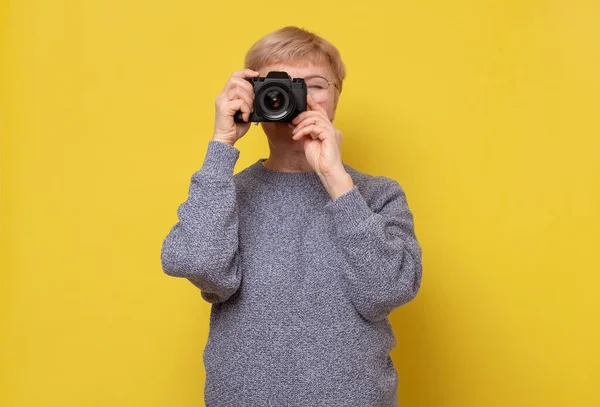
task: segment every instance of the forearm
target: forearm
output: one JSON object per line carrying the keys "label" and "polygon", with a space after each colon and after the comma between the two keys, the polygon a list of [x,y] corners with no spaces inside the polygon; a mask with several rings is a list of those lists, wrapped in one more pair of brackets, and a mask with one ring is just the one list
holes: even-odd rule
{"label": "forearm", "polygon": [[188,198],[178,209],[178,222],[172,229],[164,241],[161,254],[163,269],[167,275],[187,278],[205,293],[213,294],[221,298],[230,296],[239,287],[240,273],[237,259],[238,239],[238,223],[235,186],[233,180],[233,167],[239,153],[230,147],[211,142],[209,146],[203,167],[192,176]]}
{"label": "forearm", "polygon": [[349,266],[343,273],[347,283],[348,293],[358,311],[366,318],[374,321],[384,318],[394,309],[414,298],[419,288],[422,274],[421,257],[421,249],[414,234],[412,216],[407,208],[401,206],[386,213],[373,213],[357,189],[355,188],[327,206],[334,218],[339,246],[346,258]]}

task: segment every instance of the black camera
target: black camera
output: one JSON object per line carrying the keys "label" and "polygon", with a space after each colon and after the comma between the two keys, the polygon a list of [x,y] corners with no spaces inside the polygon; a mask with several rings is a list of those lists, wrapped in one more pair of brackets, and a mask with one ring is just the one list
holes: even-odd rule
{"label": "black camera", "polygon": [[[304,79],[300,78],[296,78],[292,79],[286,72],[273,71],[268,73],[266,77],[246,78],[254,86],[254,100],[253,111],[249,117],[249,122],[290,122],[300,113],[307,110],[307,88]],[[234,121],[238,123],[244,123],[242,116],[242,111],[237,111],[234,116]]]}

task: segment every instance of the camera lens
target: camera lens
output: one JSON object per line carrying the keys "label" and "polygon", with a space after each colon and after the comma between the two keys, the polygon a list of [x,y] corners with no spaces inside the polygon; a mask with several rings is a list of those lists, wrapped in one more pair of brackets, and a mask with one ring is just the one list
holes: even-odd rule
{"label": "camera lens", "polygon": [[278,111],[282,106],[285,99],[285,95],[278,90],[275,89],[270,91],[265,94],[265,105],[268,110],[274,111]]}
{"label": "camera lens", "polygon": [[282,121],[289,117],[295,107],[295,103],[290,90],[283,85],[278,84],[274,84],[270,86],[267,86],[257,94],[257,99],[259,103],[259,114],[267,121]]}

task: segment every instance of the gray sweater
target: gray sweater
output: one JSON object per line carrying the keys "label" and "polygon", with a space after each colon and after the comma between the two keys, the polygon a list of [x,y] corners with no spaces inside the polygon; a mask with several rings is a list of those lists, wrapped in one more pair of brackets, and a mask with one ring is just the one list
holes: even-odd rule
{"label": "gray sweater", "polygon": [[211,140],[202,168],[192,176],[188,199],[178,208],[179,221],[164,240],[161,257],[163,270],[169,275],[186,278],[201,290],[202,297],[212,304],[209,337],[203,356],[206,371],[205,400],[207,407],[265,406],[332,407],[397,407],[397,373],[388,352],[395,346],[395,338],[387,317],[392,310],[414,298],[419,288],[422,274],[420,246],[415,237],[413,219],[401,187],[389,178],[370,176],[346,167],[356,187],[333,202],[315,173],[285,173],[267,170],[260,160],[234,176],[233,170],[240,152],[233,147]]}

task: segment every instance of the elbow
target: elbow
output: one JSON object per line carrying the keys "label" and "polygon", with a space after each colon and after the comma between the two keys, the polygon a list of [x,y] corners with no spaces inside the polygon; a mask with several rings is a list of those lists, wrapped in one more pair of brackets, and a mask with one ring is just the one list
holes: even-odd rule
{"label": "elbow", "polygon": [[354,305],[358,313],[365,319],[373,323],[385,320],[393,310],[413,300],[416,296],[418,292],[418,286],[413,285],[409,286],[403,285],[398,287],[389,287],[374,295],[372,298],[361,298],[363,300],[355,301]]}
{"label": "elbow", "polygon": [[401,262],[398,268],[399,272],[397,276],[397,283],[394,285],[398,288],[396,293],[397,301],[396,308],[413,300],[417,295],[420,289],[422,278],[422,254],[420,246],[416,243],[404,251]]}
{"label": "elbow", "polygon": [[172,257],[168,255],[162,254],[161,257],[161,261],[162,269],[165,274],[169,276],[177,277],[181,276],[181,273],[180,273],[176,263]]}
{"label": "elbow", "polygon": [[393,309],[397,308],[410,302],[415,299],[419,291],[420,285],[420,276],[417,278],[416,276],[413,280],[402,286],[398,293],[397,300],[394,305]]}
{"label": "elbow", "polygon": [[186,255],[176,250],[163,250],[161,257],[162,268],[165,274],[175,277],[187,278],[193,280],[202,280],[213,275],[219,275],[224,267],[220,262],[206,260],[196,256]]}
{"label": "elbow", "polygon": [[201,271],[207,268],[199,260],[197,256],[193,256],[185,252],[182,246],[177,247],[177,245],[171,244],[165,239],[161,252],[161,261],[162,269],[165,274],[173,277],[192,278],[197,278],[201,276]]}
{"label": "elbow", "polygon": [[417,295],[420,289],[422,278],[422,264],[420,255],[416,256],[407,255],[401,268],[400,279],[398,286],[397,296],[398,300],[396,306],[399,307],[413,300]]}
{"label": "elbow", "polygon": [[166,240],[165,240],[162,247],[161,254],[161,263],[162,269],[164,273],[170,276],[179,277],[183,276],[180,264],[177,260],[177,251],[170,244],[169,246]]}
{"label": "elbow", "polygon": [[398,297],[399,297],[398,306],[403,305],[413,300],[417,295],[420,289],[422,278],[422,266],[420,257],[415,259],[411,257],[410,265],[402,272],[402,283],[399,290]]}
{"label": "elbow", "polygon": [[372,322],[377,322],[386,319],[393,310],[413,300],[417,295],[420,288],[422,276],[422,268],[420,256],[407,256],[404,257],[402,264],[398,267],[394,277],[386,280],[381,280],[377,289],[362,294],[355,303],[355,307],[362,317]]}
{"label": "elbow", "polygon": [[[241,267],[239,263],[239,259],[234,252],[230,257],[225,258],[215,255],[191,255],[191,253],[179,250],[165,243],[163,246],[161,254],[161,261],[163,272],[168,275],[174,277],[186,278],[195,286],[201,290],[202,296],[207,302],[214,303],[218,303],[223,302],[230,298],[239,288],[241,281]],[[204,253],[201,249],[199,252]]]}
{"label": "elbow", "polygon": [[161,253],[161,263],[163,272],[168,275],[174,277],[188,278],[196,280],[205,278],[208,276],[218,274],[225,267],[223,259],[215,253],[211,253],[203,247],[196,247],[192,249],[188,243],[184,240],[179,239],[173,240],[170,235],[163,242]]}
{"label": "elbow", "polygon": [[174,276],[176,268],[176,264],[173,251],[166,248],[164,242],[161,252],[161,263],[162,269],[164,273],[170,276]]}

